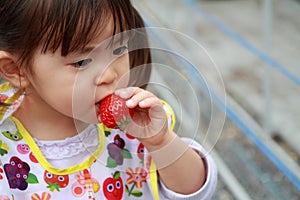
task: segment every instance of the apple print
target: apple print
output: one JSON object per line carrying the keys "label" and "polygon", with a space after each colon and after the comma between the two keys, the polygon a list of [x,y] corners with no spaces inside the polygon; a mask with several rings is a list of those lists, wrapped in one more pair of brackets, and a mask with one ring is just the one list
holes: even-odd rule
{"label": "apple print", "polygon": [[108,200],[114,199],[115,200],[121,200],[122,198],[124,189],[123,182],[120,176],[120,172],[118,171],[116,171],[113,175],[113,177],[110,177],[105,180],[103,184],[103,192],[105,196]]}

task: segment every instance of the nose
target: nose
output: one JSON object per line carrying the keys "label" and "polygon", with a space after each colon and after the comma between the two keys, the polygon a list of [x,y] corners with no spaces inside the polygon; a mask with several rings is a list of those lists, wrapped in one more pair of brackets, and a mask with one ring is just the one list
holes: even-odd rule
{"label": "nose", "polygon": [[108,68],[101,73],[96,77],[96,85],[108,85],[114,83],[117,78],[117,73],[112,66],[109,66]]}

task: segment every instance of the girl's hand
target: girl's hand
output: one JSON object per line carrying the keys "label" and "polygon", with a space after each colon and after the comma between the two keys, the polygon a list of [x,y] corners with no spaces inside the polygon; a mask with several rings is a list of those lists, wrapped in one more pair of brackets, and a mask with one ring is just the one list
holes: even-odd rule
{"label": "girl's hand", "polygon": [[159,149],[167,144],[170,140],[168,132],[168,125],[165,111],[161,102],[160,99],[150,92],[137,87],[131,87],[119,89],[114,93],[127,100],[126,105],[130,108],[134,108],[134,112],[133,119],[126,127],[127,132],[135,137],[142,142],[149,151]]}

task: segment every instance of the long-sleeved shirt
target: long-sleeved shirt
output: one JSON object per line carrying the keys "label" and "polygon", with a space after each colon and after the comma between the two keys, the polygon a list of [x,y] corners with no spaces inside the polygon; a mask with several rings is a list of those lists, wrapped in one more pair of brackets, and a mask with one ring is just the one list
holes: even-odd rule
{"label": "long-sleeved shirt", "polygon": [[[76,136],[62,140],[50,141],[43,141],[33,138],[19,120],[9,114],[2,114],[2,119],[0,123],[0,199],[22,200],[31,199],[90,199],[109,200],[134,199],[186,199],[191,200],[210,199],[215,189],[217,181],[217,169],[211,157],[205,151],[200,144],[188,138],[181,139],[200,154],[204,162],[206,171],[206,182],[200,190],[192,194],[186,195],[176,193],[170,190],[160,181],[156,167],[150,155],[141,143],[129,134],[118,129],[108,129],[102,124],[92,124]],[[166,110],[169,121],[170,128],[174,127],[174,113],[166,103]],[[5,112],[11,112],[18,107],[12,103],[13,108],[7,109]],[[5,95],[11,96],[6,91]]]}

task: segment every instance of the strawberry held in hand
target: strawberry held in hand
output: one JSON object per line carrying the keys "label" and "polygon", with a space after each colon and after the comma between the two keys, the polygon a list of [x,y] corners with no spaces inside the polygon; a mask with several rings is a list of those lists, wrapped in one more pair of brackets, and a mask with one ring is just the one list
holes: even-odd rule
{"label": "strawberry held in hand", "polygon": [[133,116],[134,111],[133,109],[129,109],[126,105],[126,100],[114,94],[111,94],[107,96],[100,102],[100,108],[99,121],[101,121],[106,127],[111,128],[118,128],[124,130],[127,124],[131,121],[131,117]]}

